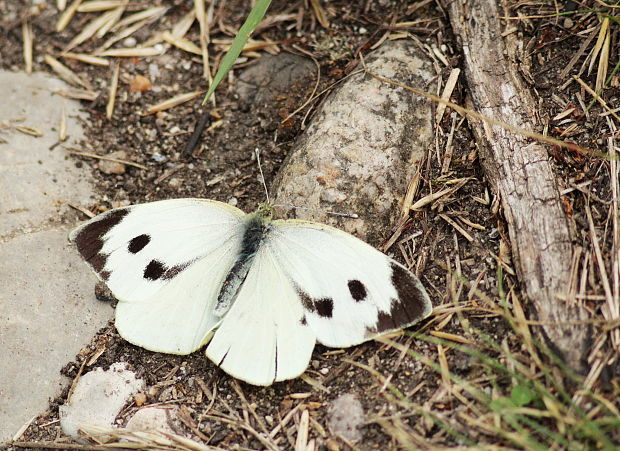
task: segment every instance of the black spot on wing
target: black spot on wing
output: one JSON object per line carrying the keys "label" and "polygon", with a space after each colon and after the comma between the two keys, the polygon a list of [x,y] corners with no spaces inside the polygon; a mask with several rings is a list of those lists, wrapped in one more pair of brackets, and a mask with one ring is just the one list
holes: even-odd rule
{"label": "black spot on wing", "polygon": [[402,327],[407,326],[419,321],[425,317],[426,298],[424,293],[419,289],[419,282],[413,274],[399,265],[391,263],[392,274],[391,281],[397,292],[397,298],[392,300],[389,313],[380,311],[375,326],[367,329],[370,335],[398,329]]}
{"label": "black spot on wing", "polygon": [[319,316],[326,318],[331,318],[333,314],[333,300],[330,298],[323,298],[314,301],[314,305]]}
{"label": "black spot on wing", "polygon": [[[334,306],[333,299],[329,298],[314,299],[297,287],[297,293],[300,299],[305,310],[311,313],[315,313],[322,317],[327,318],[331,318],[333,315],[333,308]],[[305,316],[302,320],[302,325],[305,319]]]}
{"label": "black spot on wing", "polygon": [[176,265],[168,268],[161,262],[157,260],[151,260],[144,270],[143,278],[151,280],[171,280],[196,261],[194,260]]}
{"label": "black spot on wing", "polygon": [[119,224],[122,220],[129,212],[130,208],[120,208],[101,215],[98,219],[91,222],[84,226],[80,231],[73,239],[79,252],[83,257],[93,268],[97,273],[101,273],[105,265],[107,258],[105,254],[99,254],[104,244],[104,236],[114,227]]}
{"label": "black spot on wing", "polygon": [[300,323],[302,326],[306,326],[307,324],[307,320],[305,316],[305,315],[301,318]]}
{"label": "black spot on wing", "polygon": [[150,236],[146,234],[142,234],[137,236],[130,240],[128,247],[128,251],[133,254],[135,254],[142,250],[151,240]]}
{"label": "black spot on wing", "polygon": [[348,287],[351,295],[355,301],[359,302],[365,300],[367,295],[367,291],[364,284],[358,280],[350,280],[348,283]]}
{"label": "black spot on wing", "polygon": [[145,268],[143,278],[155,281],[161,278],[165,275],[166,269],[163,263],[159,261],[155,260],[151,260]]}
{"label": "black spot on wing", "polygon": [[302,302],[302,304],[305,310],[310,311],[308,312],[316,313],[316,309],[312,298],[307,294],[301,290],[302,289],[297,288],[297,293],[299,296]]}
{"label": "black spot on wing", "polygon": [[177,265],[171,267],[166,270],[162,277],[163,279],[168,280],[172,279],[175,277],[185,269],[191,265],[195,261],[192,261]]}

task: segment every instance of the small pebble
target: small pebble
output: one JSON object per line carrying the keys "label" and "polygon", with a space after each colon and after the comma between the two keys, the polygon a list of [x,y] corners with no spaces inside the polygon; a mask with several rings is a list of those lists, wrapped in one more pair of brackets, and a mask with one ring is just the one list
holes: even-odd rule
{"label": "small pebble", "polygon": [[[114,161],[104,160],[100,160],[98,164],[99,169],[106,174],[115,174],[119,175],[125,173],[126,168],[124,164]],[[126,152],[122,151],[116,151],[107,155],[106,157],[116,159],[122,160],[126,160],[127,158]]]}
{"label": "small pebble", "polygon": [[363,437],[359,428],[364,421],[364,413],[363,408],[359,400],[352,394],[344,394],[334,401],[328,415],[328,423],[329,427],[334,434],[343,438],[351,442],[357,442]]}
{"label": "small pebble", "polygon": [[127,38],[123,40],[123,46],[126,47],[131,48],[136,46],[137,45],[137,41],[136,38],[132,37],[127,37]]}

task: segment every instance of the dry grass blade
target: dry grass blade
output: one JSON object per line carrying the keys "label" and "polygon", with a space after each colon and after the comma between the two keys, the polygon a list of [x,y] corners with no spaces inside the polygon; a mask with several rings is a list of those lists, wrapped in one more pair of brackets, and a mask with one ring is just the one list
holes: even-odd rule
{"label": "dry grass blade", "polygon": [[112,49],[101,52],[98,56],[124,57],[142,57],[162,55],[163,51],[154,47],[135,47],[133,48],[128,48]]}
{"label": "dry grass blade", "polygon": [[[609,26],[601,28],[606,28],[606,31],[600,54],[596,81],[595,86],[595,90],[598,94],[602,91],[607,75],[609,63],[610,41],[611,37]],[[608,22],[610,20],[607,18],[603,19]]]}
{"label": "dry grass blade", "polygon": [[75,60],[88,64],[100,66],[109,66],[109,60],[99,57],[87,54],[77,53],[73,53],[70,52],[66,53],[62,53],[60,56],[64,58],[74,59]]}
{"label": "dry grass blade", "polygon": [[319,23],[324,28],[329,28],[330,24],[324,9],[323,8],[320,3],[320,0],[310,0],[310,2],[314,15]]}
{"label": "dry grass blade", "polygon": [[191,100],[199,96],[205,92],[203,91],[195,91],[193,92],[181,94],[152,106],[147,109],[146,115],[152,114],[169,109],[186,102]]}
{"label": "dry grass blade", "polygon": [[455,342],[464,344],[473,345],[474,342],[464,337],[450,333],[438,331],[439,330],[433,330],[428,333],[433,336],[443,339]]}
{"label": "dry grass blade", "polygon": [[96,38],[101,38],[111,30],[118,22],[122,16],[127,6],[128,0],[124,0],[126,1],[120,6],[119,6],[112,11],[111,12],[107,22],[101,26],[101,27],[96,33]]}
{"label": "dry grass blade", "polygon": [[97,12],[109,10],[116,8],[124,4],[128,3],[127,0],[94,0],[92,1],[88,1],[83,3],[78,7],[77,11],[82,13],[91,12]]}
{"label": "dry grass blade", "polygon": [[54,91],[56,93],[66,98],[78,100],[83,100],[94,101],[98,97],[97,93],[92,91],[74,88],[67,89],[58,89]]}
{"label": "dry grass blade", "polygon": [[617,120],[620,121],[620,116],[617,115],[616,112],[609,107],[602,97],[601,97],[593,90],[582,80],[579,77],[573,76],[573,79],[577,81],[587,92],[593,96],[595,100],[597,100],[602,107]]}
{"label": "dry grass blade", "polygon": [[401,209],[401,218],[409,219],[409,213],[411,209],[413,201],[418,191],[422,175],[422,169],[424,166],[424,161],[421,161],[416,170],[414,174],[409,181],[406,192]]}
{"label": "dry grass blade", "polygon": [[147,167],[130,161],[98,155],[86,152],[69,150],[69,152],[75,155],[83,156],[84,157],[110,161],[123,164],[145,170],[149,169]]}
{"label": "dry grass blade", "polygon": [[24,59],[25,65],[25,69],[28,74],[32,73],[33,53],[33,41],[32,28],[29,20],[26,18],[22,24],[23,50]]}
{"label": "dry grass blade", "polygon": [[591,72],[602,48],[608,32],[609,28],[609,18],[603,16],[602,20],[600,29],[599,29],[597,41],[594,46],[592,51],[588,68],[588,74]]}
{"label": "dry grass blade", "polygon": [[[612,259],[613,289],[612,301],[608,306],[611,320],[618,320],[620,317],[620,214],[618,206],[620,194],[620,188],[618,179],[620,171],[616,160],[612,159],[610,163],[610,174],[612,197],[612,203],[611,208],[613,236],[612,245]],[[615,329],[612,333],[612,340],[617,350],[620,345],[620,329]],[[617,155],[614,137],[608,137],[608,142],[609,154]],[[615,127],[611,129],[615,130]]]}
{"label": "dry grass blade", "polygon": [[61,110],[61,114],[59,128],[59,140],[60,142],[64,142],[67,138],[67,121],[66,112],[63,100],[63,105]]}
{"label": "dry grass blade", "polygon": [[19,125],[15,125],[11,127],[19,132],[30,136],[37,137],[42,137],[43,133],[37,129],[33,127]]}
{"label": "dry grass blade", "polygon": [[103,449],[125,448],[140,449],[152,449],[176,451],[212,451],[218,449],[186,438],[178,435],[155,430],[147,431],[132,430],[123,428],[118,428],[104,427],[92,425],[85,425],[80,428],[90,439],[104,443]]}
{"label": "dry grass blade", "polygon": [[[446,101],[449,100],[458,80],[460,73],[460,69],[456,68],[452,69],[442,93],[441,98]],[[436,122],[439,123],[443,116],[446,106],[443,102],[437,106]]]}
{"label": "dry grass blade", "polygon": [[204,0],[194,0],[194,8],[197,21],[198,20],[200,28],[200,40],[203,68],[203,77],[207,79],[210,85],[212,82],[212,78],[210,70],[208,45],[210,42],[210,36],[209,23],[205,7]]}
{"label": "dry grass blade", "polygon": [[50,55],[45,55],[44,58],[45,62],[64,80],[70,84],[74,86],[80,86],[90,91],[93,90],[91,85],[76,74],[67,67],[61,63],[55,58]]}
{"label": "dry grass blade", "polygon": [[144,20],[152,19],[156,19],[162,16],[168,9],[167,7],[161,6],[151,8],[132,14],[121,20],[116,24],[112,27],[111,32],[116,32],[124,27],[135,23]]}
{"label": "dry grass blade", "polygon": [[179,38],[183,38],[189,30],[196,18],[196,14],[195,9],[193,9],[182,17],[172,28],[171,33],[174,37]]}
{"label": "dry grass blade", "polygon": [[452,391],[452,384],[450,378],[450,372],[446,355],[444,346],[440,345],[437,345],[437,351],[439,364],[441,369],[441,373],[442,381],[446,389],[450,392]]}
{"label": "dry grass blade", "polygon": [[[590,238],[595,253],[600,275],[600,280],[604,290],[608,305],[614,305],[613,296],[611,287],[605,266],[605,260],[603,256],[594,224],[590,207],[586,204],[585,210],[588,223],[590,230]],[[602,309],[602,312],[605,318],[609,320],[614,319],[609,317],[611,312],[607,309]]]}
{"label": "dry grass blade", "polygon": [[446,215],[444,214],[440,214],[439,216],[449,224],[456,230],[465,238],[470,242],[474,242],[474,238],[463,228],[455,221]]}
{"label": "dry grass blade", "polygon": [[112,10],[95,18],[86,25],[78,35],[76,35],[62,51],[66,53],[95,35],[99,29],[103,27],[111,20],[117,15],[116,11]]}
{"label": "dry grass blade", "polygon": [[308,410],[303,410],[299,424],[297,428],[297,437],[295,443],[295,451],[306,451],[308,443],[309,421],[309,414]]}
{"label": "dry grass blade", "polygon": [[465,185],[469,181],[473,178],[466,178],[462,179],[457,179],[452,182],[458,183],[453,187],[444,189],[438,192],[430,194],[420,199],[411,206],[411,210],[419,209],[433,202],[442,197],[455,192]]}
{"label": "dry grass blade", "polygon": [[174,36],[171,32],[166,31],[161,34],[162,39],[180,49],[193,54],[201,55],[202,53],[201,49],[196,45],[192,42],[186,39],[179,37]]}
{"label": "dry grass blade", "polygon": [[[150,18],[136,23],[131,26],[126,28],[112,36],[108,39],[100,46],[96,49],[94,53],[100,54],[117,42],[131,35],[141,28],[155,20],[156,19]],[[144,45],[144,47],[149,47],[157,43],[162,42],[160,38],[157,42],[153,42],[149,45]]]}
{"label": "dry grass blade", "polygon": [[108,102],[106,108],[106,115],[107,119],[111,119],[114,111],[115,100],[117,92],[118,86],[119,77],[120,69],[120,62],[117,61],[115,66],[110,85]]}
{"label": "dry grass blade", "polygon": [[22,425],[17,431],[12,438],[13,443],[14,442],[18,441],[31,424],[37,417],[37,415],[35,415]]}
{"label": "dry grass blade", "polygon": [[55,30],[56,32],[60,32],[64,30],[71,20],[77,11],[77,10],[82,2],[82,0],[75,0],[68,9],[64,11],[64,12],[59,19],[56,25]]}
{"label": "dry grass blade", "polygon": [[58,10],[63,12],[66,7],[66,0],[56,0],[56,5]]}

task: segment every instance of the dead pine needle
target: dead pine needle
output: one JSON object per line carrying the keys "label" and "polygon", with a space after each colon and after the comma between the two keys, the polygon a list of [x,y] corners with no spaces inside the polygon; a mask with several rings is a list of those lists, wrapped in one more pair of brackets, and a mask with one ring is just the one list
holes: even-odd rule
{"label": "dead pine needle", "polygon": [[115,100],[117,92],[120,69],[120,60],[115,65],[110,85],[109,96],[108,102],[106,108],[106,115],[107,119],[111,119],[114,111]]}
{"label": "dead pine needle", "polygon": [[109,161],[119,163],[126,165],[135,167],[140,169],[147,170],[147,167],[130,161],[98,155],[86,152],[77,151],[69,150],[69,152],[75,155],[91,158]]}
{"label": "dead pine needle", "polygon": [[33,53],[33,41],[32,28],[29,20],[27,18],[23,21],[22,26],[23,50],[25,70],[28,74],[32,73]]}

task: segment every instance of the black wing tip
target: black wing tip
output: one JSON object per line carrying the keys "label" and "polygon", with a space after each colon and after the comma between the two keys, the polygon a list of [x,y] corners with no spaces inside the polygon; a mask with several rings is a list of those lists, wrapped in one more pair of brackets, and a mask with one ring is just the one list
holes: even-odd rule
{"label": "black wing tip", "polygon": [[372,327],[368,328],[367,335],[369,338],[389,332],[401,329],[412,325],[419,322],[429,316],[432,311],[432,305],[429,297],[426,291],[417,277],[403,266],[394,262],[389,265],[392,271],[391,281],[397,293],[397,297],[392,299],[390,310],[389,312],[379,311],[376,324]]}

